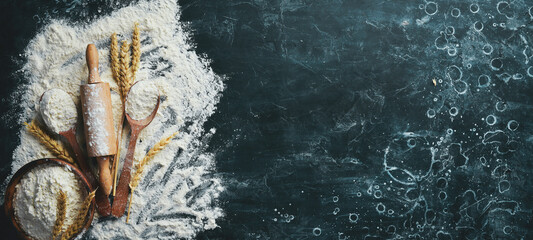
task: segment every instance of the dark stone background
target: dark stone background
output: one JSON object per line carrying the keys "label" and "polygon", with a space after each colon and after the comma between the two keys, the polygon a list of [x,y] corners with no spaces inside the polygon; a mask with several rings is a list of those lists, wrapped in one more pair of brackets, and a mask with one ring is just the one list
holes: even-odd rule
{"label": "dark stone background", "polygon": [[[217,155],[217,171],[225,180],[226,191],[219,202],[227,214],[216,230],[200,233],[198,239],[393,239],[533,239],[532,208],[533,99],[532,36],[532,3],[517,0],[511,3],[496,1],[427,1],[324,0],[320,1],[291,0],[209,1],[180,0],[182,15],[198,52],[212,59],[212,70],[228,79],[216,114],[211,117],[206,127],[218,129],[208,149]],[[17,144],[19,126],[14,125],[17,110],[12,93],[23,80],[17,72],[24,60],[20,55],[37,30],[50,18],[66,18],[74,22],[85,22],[130,3],[126,1],[105,0],[93,1],[8,1],[1,2],[0,72],[2,80],[0,111],[2,115],[0,146],[2,180],[8,176],[11,153]],[[491,82],[486,86],[478,79],[482,75],[490,76]],[[494,50],[488,54],[482,53],[488,43]],[[483,30],[475,31],[475,22],[483,23]],[[496,118],[495,124],[487,124],[489,114]],[[512,120],[518,123],[517,129],[507,127]],[[503,63],[503,68],[493,68],[498,60]]]}

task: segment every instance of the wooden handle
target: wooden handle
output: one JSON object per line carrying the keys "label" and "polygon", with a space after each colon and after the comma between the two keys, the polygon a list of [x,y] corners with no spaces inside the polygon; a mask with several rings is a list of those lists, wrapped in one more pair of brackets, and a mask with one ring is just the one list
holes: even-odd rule
{"label": "wooden handle", "polygon": [[100,186],[107,197],[111,193],[112,187],[112,180],[110,170],[110,156],[105,156],[103,157],[98,157],[96,158],[98,166],[99,166],[99,182]]}
{"label": "wooden handle", "polygon": [[60,133],[61,135],[65,137],[72,148],[76,158],[76,160],[81,170],[91,185],[93,189],[97,187],[97,183],[92,173],[88,164],[87,158],[85,156],[82,152],[75,135],[75,127],[74,129]]}
{"label": "wooden handle", "polygon": [[102,189],[103,188],[98,188],[96,192],[95,201],[96,201],[97,211],[100,216],[101,217],[105,217],[111,215],[111,204],[107,194],[106,196]]}
{"label": "wooden handle", "polygon": [[[60,133],[65,137],[71,146],[76,156],[76,159],[84,176],[87,180],[92,190],[97,187],[98,187],[98,183],[91,172],[89,167],[87,158],[82,154],[81,149],[77,141],[75,134],[75,129]],[[97,190],[95,199],[96,201],[97,210],[100,216],[109,216],[111,213],[111,205],[108,196],[110,194],[106,194],[102,188],[98,188]]]}
{"label": "wooden handle", "polygon": [[86,58],[88,70],[89,70],[88,83],[96,83],[101,82],[98,71],[99,62],[98,59],[98,52],[96,47],[94,44],[90,44],[87,46],[86,53]]}
{"label": "wooden handle", "polygon": [[112,207],[112,215],[116,217],[121,217],[124,213],[127,203],[128,196],[129,190],[129,186],[131,175],[131,170],[137,139],[142,127],[137,126],[133,125],[135,126],[131,126],[132,130],[128,147],[128,151],[126,156],[124,160],[123,166],[117,187],[116,193]]}

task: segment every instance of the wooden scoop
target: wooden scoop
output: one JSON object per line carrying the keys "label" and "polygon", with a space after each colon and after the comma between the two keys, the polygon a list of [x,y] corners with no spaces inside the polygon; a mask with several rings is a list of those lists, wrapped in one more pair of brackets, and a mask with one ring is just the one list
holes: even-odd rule
{"label": "wooden scoop", "polygon": [[[76,137],[76,125],[74,124],[70,129],[65,131],[57,132],[55,133],[64,137],[67,141],[71,147],[75,155],[75,159],[79,166],[81,172],[87,180],[93,190],[98,187],[98,183],[95,178],[88,163],[88,159],[81,149]],[[99,214],[103,216],[109,216],[111,209],[111,205],[109,200],[100,188],[98,188],[95,198],[98,209]],[[48,103],[51,104],[66,104],[58,102],[59,103]],[[44,95],[44,92],[40,99],[41,102]]]}
{"label": "wooden scoop", "polygon": [[[116,217],[120,217],[124,214],[127,203],[131,174],[131,170],[137,139],[139,134],[145,127],[149,125],[154,118],[156,114],[159,107],[160,101],[160,96],[158,96],[157,102],[152,112],[149,116],[144,119],[140,120],[136,120],[130,117],[126,111],[126,118],[131,128],[131,133],[128,146],[128,151],[126,155],[121,173],[118,184],[116,193],[112,207],[112,215]],[[132,86],[130,90],[134,87]]]}
{"label": "wooden scoop", "polygon": [[[94,183],[96,183],[95,179],[90,170],[90,168],[87,163],[87,159],[82,152],[76,137],[76,124],[73,124],[69,129],[65,131],[55,132],[53,133],[63,136],[67,141],[73,150],[75,155],[75,159],[80,167],[82,172],[90,183],[95,187]],[[57,106],[64,106],[64,104],[70,104],[74,105],[73,102],[66,103],[62,102],[55,102],[51,101],[49,102],[45,102],[46,106],[54,105],[58,108]],[[56,89],[52,89],[54,90],[49,90],[41,95],[40,101],[39,105],[43,104],[43,97],[47,94],[51,94],[58,93],[52,91],[59,91]],[[45,122],[52,131],[59,131],[48,125],[52,123],[50,123],[45,120]],[[77,114],[76,116],[69,116],[73,118],[77,118]],[[62,119],[56,119],[57,121]]]}
{"label": "wooden scoop", "polygon": [[66,138],[68,142],[73,150],[76,158],[81,170],[84,174],[87,179],[91,184],[94,187],[96,187],[96,181],[92,173],[88,164],[87,159],[83,153],[82,152],[78,142],[76,138],[76,126],[75,126],[69,130],[61,132],[58,134]]}
{"label": "wooden scoop", "polygon": [[[99,184],[94,177],[92,173],[88,164],[88,160],[82,152],[75,135],[75,127],[70,130],[63,132],[58,133],[66,138],[70,144],[78,160],[79,165],[81,170],[93,188],[97,188]],[[98,188],[95,197],[96,202],[98,209],[98,213],[102,216],[108,216],[111,209],[111,205],[109,200],[107,196],[102,188]]]}

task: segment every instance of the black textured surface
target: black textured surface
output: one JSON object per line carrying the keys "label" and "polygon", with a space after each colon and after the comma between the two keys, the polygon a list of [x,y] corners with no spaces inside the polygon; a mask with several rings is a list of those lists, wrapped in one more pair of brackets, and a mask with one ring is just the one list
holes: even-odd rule
{"label": "black textured surface", "polygon": [[[227,76],[226,87],[216,112],[206,125],[217,129],[208,150],[217,153],[217,170],[225,179],[226,191],[219,201],[227,216],[219,221],[220,228],[199,234],[198,239],[428,239],[532,239],[533,126],[531,122],[533,109],[533,70],[532,3],[525,1],[434,1],[287,1],[197,1],[181,0],[182,17],[199,52],[211,59],[214,72]],[[1,38],[2,118],[1,156],[2,176],[7,176],[11,154],[16,144],[18,126],[13,126],[14,104],[9,95],[21,80],[16,73],[23,59],[20,55],[28,41],[48,17],[60,17],[84,22],[126,4],[115,1],[97,1],[81,4],[58,1],[7,1],[0,4],[3,34]]]}

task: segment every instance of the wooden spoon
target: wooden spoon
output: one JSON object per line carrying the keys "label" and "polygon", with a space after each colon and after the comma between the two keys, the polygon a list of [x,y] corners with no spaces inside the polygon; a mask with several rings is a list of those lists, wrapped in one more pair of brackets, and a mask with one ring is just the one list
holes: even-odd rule
{"label": "wooden spoon", "polygon": [[[97,186],[92,184],[95,182],[94,177],[87,163],[87,159],[82,152],[77,140],[76,135],[76,124],[73,124],[68,130],[64,131],[56,132],[58,129],[53,128],[50,124],[53,124],[44,120],[46,126],[56,134],[58,134],[66,138],[67,141],[73,150],[75,155],[75,159],[77,162],[81,170],[89,182],[93,187]],[[70,104],[74,105],[73,101],[68,103],[49,101],[51,102],[45,102],[46,105],[53,105],[58,106],[56,105]],[[51,89],[43,93],[40,98],[39,105],[40,107],[43,102],[43,96],[48,93],[52,95],[54,90],[59,91],[55,89]],[[42,109],[40,109],[42,114],[44,114]],[[73,117],[77,118],[77,116],[70,116]],[[55,119],[59,121],[61,119]]]}
{"label": "wooden spoon", "polygon": [[[76,137],[76,125],[74,125],[68,130],[64,131],[55,133],[64,137],[67,141],[71,147],[74,152],[76,160],[79,166],[81,171],[84,175],[93,189],[94,189],[99,185],[94,176],[88,164],[88,159],[83,153],[80,147]],[[98,213],[103,216],[107,216],[110,215],[111,209],[111,205],[109,200],[101,188],[98,188],[95,197],[97,205]],[[58,104],[65,104],[63,103],[55,103]],[[40,100],[42,101],[42,95]]]}
{"label": "wooden spoon", "polygon": [[[136,120],[130,117],[130,115],[126,112],[126,118],[131,128],[131,135],[129,141],[128,147],[128,151],[126,155],[121,173],[119,180],[115,197],[113,202],[112,209],[112,215],[116,217],[120,217],[124,214],[127,203],[131,174],[131,170],[137,139],[139,134],[145,127],[149,125],[154,118],[156,114],[159,107],[160,101],[160,96],[158,96],[157,103],[154,109],[150,115],[144,119],[140,120]],[[130,89],[130,91],[133,87],[133,84]]]}
{"label": "wooden spoon", "polygon": [[97,188],[97,193],[96,191],[95,197],[98,213],[102,216],[109,216],[111,211],[111,205],[109,199],[102,188],[98,188],[98,182],[94,177],[92,173],[88,164],[87,158],[85,156],[82,152],[75,135],[76,127],[74,127],[67,131],[61,132],[58,134],[66,138],[73,150],[81,170],[93,188]]}
{"label": "wooden spoon", "polygon": [[[5,208],[6,216],[10,218],[13,225],[19,234],[22,239],[33,239],[32,236],[28,236],[22,229],[20,225],[19,225],[15,216],[13,204],[17,184],[19,183],[22,177],[33,169],[39,166],[46,164],[56,164],[63,167],[70,168],[75,175],[80,179],[86,190],[88,194],[93,191],[93,188],[85,176],[78,168],[71,164],[63,160],[57,159],[40,159],[31,162],[25,165],[18,170],[14,175],[10,181],[6,190],[5,197],[5,202],[4,206]],[[83,229],[86,229],[90,226],[93,219],[95,207],[94,203],[90,205],[90,209]],[[78,233],[73,237],[75,238]],[[51,200],[55,202],[55,199]]]}

